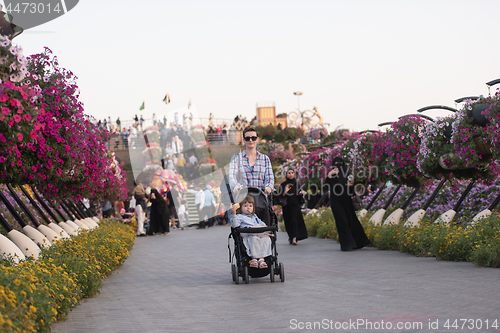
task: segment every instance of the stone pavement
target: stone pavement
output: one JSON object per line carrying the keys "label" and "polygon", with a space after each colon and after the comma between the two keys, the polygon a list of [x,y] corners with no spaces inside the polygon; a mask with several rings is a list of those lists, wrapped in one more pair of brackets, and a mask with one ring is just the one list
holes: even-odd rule
{"label": "stone pavement", "polygon": [[[308,331],[367,332],[500,332],[500,270],[478,267],[470,263],[441,262],[431,258],[420,258],[397,252],[368,248],[351,252],[342,252],[335,241],[312,238],[299,242],[299,246],[289,246],[285,232],[278,233],[279,260],[284,263],[286,281],[271,283],[269,277],[250,279],[250,283],[235,285],[231,278],[227,246],[228,226],[218,226],[205,230],[174,230],[165,236],[138,237],[126,263],[105,280],[100,295],[85,300],[70,313],[65,321],[53,324],[54,333],[91,332],[286,332]],[[456,318],[458,329],[444,326],[449,318],[450,326]],[[499,329],[488,327],[496,320]],[[459,319],[474,319],[465,324]],[[315,323],[316,329],[304,329]],[[365,326],[365,319],[373,326]]]}

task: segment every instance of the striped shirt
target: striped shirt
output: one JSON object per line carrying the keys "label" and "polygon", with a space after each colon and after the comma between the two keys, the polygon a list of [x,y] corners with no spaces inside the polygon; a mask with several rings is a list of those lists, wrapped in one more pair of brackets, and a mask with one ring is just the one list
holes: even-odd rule
{"label": "striped shirt", "polygon": [[[261,189],[267,187],[274,188],[274,177],[270,160],[269,160],[268,156],[257,151],[257,156],[255,164],[252,166],[249,165],[249,160],[244,149],[242,152],[234,154],[231,159],[229,174],[229,180],[232,190],[236,185],[241,185],[245,187],[253,187]],[[239,166],[239,173],[238,170],[238,164]]]}

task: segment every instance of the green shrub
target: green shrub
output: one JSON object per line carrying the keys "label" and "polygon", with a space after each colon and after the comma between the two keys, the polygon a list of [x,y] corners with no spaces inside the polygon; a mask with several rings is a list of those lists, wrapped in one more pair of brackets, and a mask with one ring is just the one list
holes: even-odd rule
{"label": "green shrub", "polygon": [[[412,228],[403,226],[403,224],[386,226],[380,225],[376,226],[369,222],[370,214],[359,220],[372,244],[372,245],[382,250],[396,250],[418,256],[426,256],[435,257],[440,260],[455,261],[469,261],[481,266],[494,267],[500,267],[500,215],[494,215],[480,221],[475,225],[453,224],[449,226],[434,223],[431,219],[427,218],[422,221],[419,227]],[[330,209],[326,208],[318,211],[311,212],[304,218],[309,235],[323,238],[338,239],[335,223]]]}

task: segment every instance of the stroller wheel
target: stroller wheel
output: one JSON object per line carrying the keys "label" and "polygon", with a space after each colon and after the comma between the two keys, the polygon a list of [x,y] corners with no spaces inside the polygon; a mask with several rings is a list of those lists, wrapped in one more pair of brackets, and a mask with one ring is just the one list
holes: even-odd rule
{"label": "stroller wheel", "polygon": [[271,266],[270,264],[270,279],[272,283],[275,281],[275,265],[274,262]]}
{"label": "stroller wheel", "polygon": [[231,267],[232,269],[232,277],[233,281],[237,284],[239,284],[239,279],[237,266],[234,264],[233,263]]}
{"label": "stroller wheel", "polygon": [[248,266],[245,266],[244,269],[244,274],[243,278],[246,284],[250,283],[249,282]]}
{"label": "stroller wheel", "polygon": [[282,282],[286,281],[285,280],[284,266],[283,263],[279,263],[279,273],[281,281]]}

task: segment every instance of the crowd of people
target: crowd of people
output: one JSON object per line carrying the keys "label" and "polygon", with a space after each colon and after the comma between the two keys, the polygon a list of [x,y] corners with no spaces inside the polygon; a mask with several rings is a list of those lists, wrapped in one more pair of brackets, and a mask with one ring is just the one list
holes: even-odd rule
{"label": "crowd of people", "polygon": [[[143,131],[146,127],[143,115],[138,116],[136,113],[132,120],[134,122],[126,121],[127,126],[123,126],[122,120],[119,117],[113,122],[110,117],[93,121],[99,128],[108,130],[112,135],[110,143],[115,145],[109,148],[117,149],[121,147],[135,149],[139,147],[138,143]],[[192,113],[182,115],[182,122],[179,118],[178,113],[174,114],[174,119],[168,124],[165,114],[161,120],[153,113],[151,120],[148,124],[158,127],[161,133],[161,144],[164,149],[173,149],[175,154],[182,149],[189,137],[188,133],[193,127],[193,117]],[[240,115],[236,116],[229,127],[226,121],[222,124],[215,124],[212,113],[210,115],[208,126],[204,128],[206,139],[209,144],[229,144],[234,145],[242,143],[238,139],[238,131],[250,124],[255,124],[256,116],[249,122],[246,118]],[[169,135],[169,132],[175,133],[182,129],[185,133],[178,133],[178,138],[175,143],[170,140],[176,135]],[[190,148],[183,148],[185,150]]]}
{"label": "crowd of people", "polygon": [[[249,198],[239,198],[240,205],[229,201],[228,192],[236,199],[243,188],[261,188],[267,196],[273,192],[277,197],[277,203],[282,206],[283,218],[290,245],[295,245],[308,237],[301,211],[303,207],[314,208],[323,204],[329,204],[335,219],[342,251],[349,251],[362,248],[370,243],[355,213],[356,195],[353,191],[352,177],[348,177],[343,160],[339,156],[332,160],[333,167],[324,181],[331,188],[340,187],[342,191],[330,191],[327,201],[320,191],[308,194],[300,189],[296,181],[295,169],[287,170],[285,181],[275,190],[274,177],[269,157],[257,151],[258,134],[254,126],[248,125],[243,132],[245,149],[231,158],[229,173],[221,183],[222,196],[218,199],[214,195],[211,187],[216,184],[198,184],[195,189],[181,189],[176,183],[158,188],[152,188],[141,183],[136,184],[129,209],[124,209],[123,204],[107,202],[103,209],[103,216],[113,215],[126,219],[135,213],[139,226],[137,230],[137,236],[161,234],[166,234],[172,229],[190,228],[197,223],[200,229],[213,227],[219,220],[229,222],[234,227],[245,225],[249,227],[262,225],[264,219],[260,218],[259,207]],[[193,152],[186,160],[182,152],[193,146],[193,141],[187,132],[180,126],[167,127],[160,123],[161,146],[165,153],[162,164],[164,170],[171,170],[190,179],[194,179],[198,164],[198,160]],[[245,245],[249,247],[249,253],[256,253],[252,267],[266,266],[261,260],[269,250],[268,242],[261,239],[257,240],[252,233],[245,235]],[[188,193],[195,196],[193,209],[198,212],[198,221],[190,221],[187,197]],[[227,182],[229,191],[223,191]]]}

